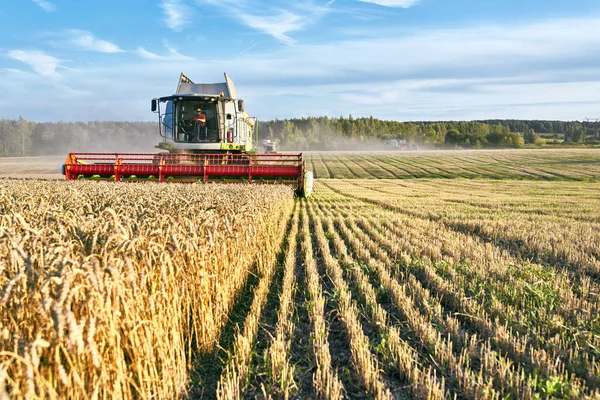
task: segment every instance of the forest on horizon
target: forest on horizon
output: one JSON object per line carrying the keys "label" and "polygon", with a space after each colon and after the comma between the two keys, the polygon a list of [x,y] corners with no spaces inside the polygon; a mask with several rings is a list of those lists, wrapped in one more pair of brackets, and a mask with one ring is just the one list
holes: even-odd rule
{"label": "forest on horizon", "polygon": [[[394,149],[394,145],[400,142],[425,148],[519,148],[528,145],[600,145],[600,122],[583,121],[509,120],[403,122],[377,119],[372,117],[358,118],[349,117],[314,117],[259,121],[259,140],[270,139],[278,142],[280,150],[311,150]],[[0,156],[62,155],[71,151],[95,151],[124,152],[157,151],[154,147],[161,139],[158,133],[158,123],[141,121],[123,122],[115,121],[65,122],[31,122],[22,118],[16,119],[0,119]]]}

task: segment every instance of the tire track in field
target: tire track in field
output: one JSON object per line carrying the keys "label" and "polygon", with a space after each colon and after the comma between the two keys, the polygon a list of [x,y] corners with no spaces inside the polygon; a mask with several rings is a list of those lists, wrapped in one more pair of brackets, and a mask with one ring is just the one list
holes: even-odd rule
{"label": "tire track in field", "polygon": [[[338,155],[337,157],[336,155],[336,159],[352,172],[353,175],[357,178],[362,179],[366,177],[371,177],[374,179],[378,179],[378,177],[373,175],[372,173],[367,170],[355,160],[354,155],[348,155],[344,157],[343,162]],[[365,176],[362,176],[357,173],[355,169],[351,168],[349,164],[347,163],[351,163],[355,165],[361,170],[365,173]]]}
{"label": "tire track in field", "polygon": [[[373,157],[371,156],[358,155],[356,156],[364,160],[365,162],[370,164],[374,166],[375,168],[383,170],[390,174],[392,178],[399,179],[404,179],[407,177],[405,176],[399,175],[395,172],[388,168],[387,166],[378,164],[373,161]],[[389,178],[380,178],[383,179],[391,179]]]}
{"label": "tire track in field", "polygon": [[406,179],[407,177],[418,178],[414,174],[403,168],[400,168],[397,163],[395,163],[393,158],[387,157],[384,160],[383,156],[373,156],[374,159],[381,164],[376,164],[379,165],[391,165],[398,169],[398,170],[402,171],[406,174],[398,176],[399,179]]}
{"label": "tire track in field", "polygon": [[329,176],[329,178],[334,178],[334,175],[331,170],[328,163],[323,160],[323,157],[320,153],[319,157],[321,161],[325,167]]}
{"label": "tire track in field", "polygon": [[493,179],[497,175],[489,173],[491,168],[481,165],[483,160],[473,159],[463,155],[464,156],[456,157],[456,162],[462,162],[466,163],[469,168],[468,170],[463,166],[464,169],[468,171],[476,177],[489,178]]}
{"label": "tire track in field", "polygon": [[397,161],[402,165],[406,165],[415,169],[423,171],[423,173],[422,174],[414,173],[415,178],[440,178],[441,176],[440,175],[429,170],[420,165],[421,164],[415,165],[417,163],[411,159],[409,158],[411,157],[407,157],[403,158],[398,158]]}
{"label": "tire track in field", "polygon": [[[475,167],[481,169],[483,174],[488,177],[492,179],[500,179],[506,175],[498,174],[494,167],[483,165],[484,160],[470,157],[465,155],[461,157]],[[510,171],[511,170],[517,172],[517,175],[507,175],[509,176],[520,176],[524,175],[536,179],[540,178],[536,175],[532,174],[517,167],[509,164],[513,164],[516,162],[508,160],[505,160],[505,162],[499,160],[490,155],[484,155],[493,161],[492,163],[500,166]]]}
{"label": "tire track in field", "polygon": [[432,159],[430,158],[425,158],[425,157],[419,160],[429,168],[432,168],[439,171],[438,175],[442,178],[448,179],[452,179],[458,177],[465,177],[456,172],[452,172],[446,169],[441,168],[439,165],[440,164],[439,160]]}
{"label": "tire track in field", "polygon": [[346,163],[342,162],[338,156],[335,156],[335,164],[337,168],[341,168],[345,169],[348,173],[346,178],[346,174],[341,174],[344,176],[335,176],[333,177],[337,179],[342,178],[352,179],[355,178],[360,178],[360,177],[356,172],[355,170],[350,168]]}

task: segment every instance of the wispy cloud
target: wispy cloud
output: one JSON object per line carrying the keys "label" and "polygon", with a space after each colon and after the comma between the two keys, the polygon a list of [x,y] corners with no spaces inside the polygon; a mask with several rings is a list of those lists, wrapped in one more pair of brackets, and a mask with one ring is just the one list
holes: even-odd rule
{"label": "wispy cloud", "polygon": [[181,54],[176,48],[169,44],[168,40],[163,40],[163,45],[167,50],[169,52],[169,56],[171,59],[180,60],[194,60],[194,58]]}
{"label": "wispy cloud", "polygon": [[367,3],[371,3],[376,4],[381,6],[392,7],[407,8],[411,7],[415,5],[420,1],[418,0],[359,0],[359,1]]}
{"label": "wispy cloud", "polygon": [[143,58],[150,60],[163,60],[167,58],[167,57],[156,54],[146,50],[146,49],[142,47],[138,47],[135,52]]}
{"label": "wispy cloud", "polygon": [[183,4],[181,0],[162,0],[160,4],[164,14],[164,22],[166,26],[175,31],[181,31],[184,27],[189,21],[189,15],[190,9]]}
{"label": "wispy cloud", "polygon": [[82,50],[99,52],[104,53],[119,53],[124,51],[117,45],[105,40],[98,39],[91,32],[80,30],[67,30],[62,35],[71,45]]}
{"label": "wispy cloud", "polygon": [[304,25],[303,18],[299,15],[290,12],[285,10],[279,10],[277,13],[271,16],[259,15],[254,15],[243,13],[238,14],[238,18],[247,26],[270,35],[277,39],[287,43],[294,43],[295,41],[288,36],[287,33],[301,29]]}
{"label": "wispy cloud", "polygon": [[194,58],[181,54],[178,50],[169,45],[168,41],[163,41],[164,46],[168,52],[168,55],[161,55],[151,52],[147,50],[143,47],[138,47],[135,52],[143,58],[150,60],[165,60],[176,61],[191,60],[195,60]]}
{"label": "wispy cloud", "polygon": [[57,32],[46,32],[42,34],[45,39],[46,43],[54,47],[69,50],[73,49],[106,53],[116,53],[125,52],[117,45],[108,41],[97,38],[94,34],[88,31],[75,29],[68,29]]}
{"label": "wispy cloud", "polygon": [[49,12],[55,11],[56,7],[52,2],[45,0],[32,0],[32,1],[46,11]]}
{"label": "wispy cloud", "polygon": [[330,11],[329,6],[336,0],[330,0],[323,6],[315,4],[312,0],[295,1],[289,2],[287,8],[276,7],[272,7],[270,3],[266,3],[255,0],[238,1],[226,0],[217,1],[213,0],[197,0],[198,3],[210,5],[212,7],[220,7],[226,11],[228,15],[244,25],[250,28],[269,35],[287,44],[292,44],[297,42],[289,35],[292,32],[302,30],[314,23]]}
{"label": "wispy cloud", "polygon": [[7,53],[9,57],[22,62],[28,65],[36,72],[41,75],[49,77],[57,75],[56,69],[59,65],[60,60],[41,51],[35,50],[31,51],[21,50],[12,50]]}
{"label": "wispy cloud", "polygon": [[255,47],[262,42],[257,42],[251,41],[251,42],[248,47],[239,53],[239,55],[241,55],[247,52]]}

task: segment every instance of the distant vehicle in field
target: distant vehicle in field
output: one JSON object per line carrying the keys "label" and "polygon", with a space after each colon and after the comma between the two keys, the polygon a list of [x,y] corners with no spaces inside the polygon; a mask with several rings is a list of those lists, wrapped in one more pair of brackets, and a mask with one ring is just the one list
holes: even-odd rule
{"label": "distant vehicle in field", "polygon": [[409,143],[404,139],[395,139],[395,138],[387,141],[385,144],[393,149],[398,150],[418,150],[419,148],[418,144],[414,143],[409,145]]}
{"label": "distant vehicle in field", "polygon": [[266,154],[272,153],[276,153],[277,151],[277,142],[267,139],[261,141],[260,148],[263,153],[268,153]]}

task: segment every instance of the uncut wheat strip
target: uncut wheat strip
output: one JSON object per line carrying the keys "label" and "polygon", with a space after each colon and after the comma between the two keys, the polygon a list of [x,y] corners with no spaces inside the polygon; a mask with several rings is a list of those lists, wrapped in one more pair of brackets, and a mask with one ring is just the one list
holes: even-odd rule
{"label": "uncut wheat strip", "polygon": [[383,352],[382,356],[410,386],[410,393],[417,398],[428,399],[439,399],[444,398],[444,382],[439,380],[433,373],[431,368],[426,372],[422,371],[421,367],[417,364],[418,354],[406,341],[402,340],[398,329],[390,325],[388,314],[377,301],[377,294],[366,276],[360,268],[353,266],[355,262],[350,255],[344,242],[333,225],[331,217],[325,217],[321,211],[318,216],[325,219],[328,233],[333,235],[332,239],[336,253],[337,258],[344,258],[343,264],[348,265],[348,269],[355,284],[359,288],[360,294],[365,304],[371,322],[377,329],[382,337],[386,338],[384,345],[387,351]]}
{"label": "uncut wheat strip", "polygon": [[268,369],[270,372],[269,378],[272,386],[278,386],[282,396],[287,399],[291,395],[290,391],[295,387],[294,376],[294,366],[290,364],[290,347],[295,327],[292,319],[294,311],[294,299],[297,288],[296,276],[295,272],[296,266],[296,261],[297,241],[299,222],[299,210],[297,209],[293,216],[292,223],[292,227],[288,235],[288,246],[285,257],[284,264],[285,269],[282,284],[282,292],[280,296],[280,304],[278,312],[275,337],[272,342],[268,350],[268,360],[269,364]]}
{"label": "uncut wheat strip", "polygon": [[363,331],[361,324],[358,319],[358,308],[349,291],[348,286],[344,279],[340,266],[331,254],[320,219],[315,215],[313,207],[309,204],[308,210],[313,226],[314,232],[323,261],[339,295],[338,306],[339,312],[349,337],[352,357],[353,362],[359,373],[368,392],[379,399],[392,399],[390,390],[381,378],[379,365],[376,359],[370,351],[370,341]]}
{"label": "uncut wheat strip", "polygon": [[[566,368],[565,364],[559,358],[553,363],[555,352],[568,353],[568,349],[555,350],[548,353],[536,345],[532,345],[531,339],[527,337],[516,336],[503,325],[498,323],[498,317],[506,313],[506,309],[500,303],[491,316],[483,309],[479,303],[469,298],[459,286],[450,286],[430,268],[428,263],[421,267],[417,267],[426,271],[425,281],[436,285],[436,290],[446,298],[455,299],[455,303],[459,303],[464,307],[460,311],[465,315],[469,315],[477,317],[472,322],[482,333],[518,363],[523,364],[531,369],[536,368],[547,376],[553,374],[563,376]],[[498,363],[488,357],[486,352],[482,352],[481,348],[470,350],[472,355],[476,353],[483,354],[484,359],[488,359],[484,365],[495,368],[491,372],[495,374],[506,370],[507,366],[504,362]],[[413,287],[429,303],[437,301],[425,292],[420,283],[415,280]],[[374,230],[368,229],[362,233],[354,231],[361,239],[366,240],[370,237],[377,237],[378,233]],[[511,381],[520,386],[527,385],[528,381],[519,378],[520,374],[518,370],[513,374],[518,378]],[[574,389],[583,390],[583,385],[578,379],[572,378]],[[458,321],[448,321],[451,330],[460,325]],[[379,242],[394,239],[387,237],[381,240],[380,236]],[[428,310],[428,306],[421,309]],[[554,368],[548,371],[549,366]],[[505,379],[499,382],[505,383]],[[519,387],[514,390],[521,390]]]}
{"label": "uncut wheat strip", "polygon": [[[266,254],[264,260],[265,266],[259,261],[259,269],[262,276],[256,289],[249,313],[244,322],[243,329],[238,332],[234,340],[232,355],[224,369],[217,386],[217,398],[222,399],[238,399],[242,398],[242,391],[245,384],[249,371],[251,357],[251,353],[258,330],[260,318],[269,292],[277,263],[276,254],[276,250],[280,247],[267,244],[262,250]],[[281,244],[283,241],[285,230],[286,221],[283,217],[279,222],[277,243]]]}
{"label": "uncut wheat strip", "polygon": [[[66,307],[59,307],[63,310],[67,310],[64,315],[59,309],[57,312],[59,321],[64,317],[67,321],[71,333],[78,333],[74,338],[71,334],[65,339],[69,340],[73,338],[77,343],[78,354],[87,350],[81,336],[81,330],[85,323],[85,320],[77,320],[73,313],[77,311],[76,307],[71,306],[73,297],[77,292],[77,295],[83,286],[80,280],[78,281],[73,280],[73,284],[65,286],[61,290],[61,299],[60,297],[61,305],[65,303]],[[61,272],[54,274],[51,272],[52,276],[51,280],[56,280],[60,282],[64,276]],[[72,364],[79,364],[84,359],[80,356],[71,361],[71,370],[75,366]],[[77,273],[82,270],[76,266],[76,263],[71,262],[67,265],[73,265],[72,273]],[[26,257],[29,261],[27,262],[32,262],[31,257],[27,255],[25,251],[20,250],[21,257]],[[36,298],[36,296],[29,296],[22,297],[16,293],[15,296],[21,297],[22,300],[30,300]],[[34,249],[38,246],[28,241],[27,246]],[[35,289],[31,283],[28,285],[28,291]],[[82,388],[84,394],[87,391],[91,392],[94,390]],[[33,310],[36,307],[24,307],[27,309]],[[94,364],[100,365],[103,363],[94,361]],[[118,275],[118,270],[116,273],[112,273],[113,277]],[[115,268],[108,264],[111,271]],[[90,333],[86,341],[90,342]],[[39,277],[44,278],[44,274],[40,274]],[[43,385],[44,381],[40,381],[39,384]],[[163,380],[156,380],[153,382],[160,382]],[[79,384],[72,387],[81,387]],[[39,246],[44,246],[43,241]],[[170,392],[174,392],[173,388],[171,388]],[[45,263],[51,260],[44,260]],[[41,204],[39,208],[44,208]],[[98,315],[98,310],[96,310],[96,315]],[[100,357],[97,353],[95,357]],[[84,275],[83,273],[79,273],[79,275]],[[47,232],[51,232],[51,230],[47,230]],[[52,331],[52,327],[48,329]],[[36,239],[40,237],[37,235]],[[15,315],[13,312],[13,318]]]}
{"label": "uncut wheat strip", "polygon": [[[89,207],[85,203],[86,199],[79,196],[65,196],[64,193],[57,193],[59,198],[56,199],[57,203],[61,200],[66,199],[69,201],[73,200],[72,205],[75,212],[71,213],[68,209],[64,212],[57,211],[57,217],[65,217],[69,218],[78,215],[78,211]],[[133,190],[133,186],[129,187],[124,186],[122,191],[119,191],[118,196],[117,196],[115,191],[111,191],[112,195],[109,200],[114,200],[116,204],[127,204],[128,200],[133,200],[132,198],[128,198],[125,196],[129,190]],[[99,192],[98,192],[100,187],[106,188],[109,186],[99,185],[95,184],[97,183],[92,183],[93,186],[90,186],[89,189],[90,189],[88,193],[90,196],[89,200],[94,201],[100,197],[102,203],[107,200],[106,196],[102,198],[102,192]],[[119,249],[125,251],[130,251],[131,246],[133,246],[133,241],[124,240],[121,242],[115,240],[117,236],[111,236],[111,248]],[[139,332],[142,330],[146,331],[146,325],[142,322],[138,329],[134,329],[135,334],[130,338],[133,342],[135,350],[140,350],[147,346],[140,345],[137,334]],[[64,237],[68,238],[71,233],[69,230],[71,228],[70,223],[66,224],[59,218],[55,219],[60,222],[57,227],[59,231],[64,232]],[[161,220],[165,219],[165,215],[169,215],[169,209],[156,210],[150,207],[144,212],[148,212],[152,215],[161,215]],[[119,212],[118,214],[131,219],[127,221],[131,224],[127,226],[136,225],[135,214],[129,213],[127,208],[124,208],[123,212]],[[139,190],[141,191],[134,200],[141,201],[145,201],[144,196],[146,194],[142,189],[145,187],[141,186],[134,190]],[[114,292],[118,295],[120,299],[124,299],[124,298],[128,291],[119,290],[118,286],[113,287]],[[113,277],[117,278],[121,281],[123,281],[123,278],[119,278],[119,271],[116,271],[112,265],[109,269]],[[147,363],[147,361],[136,356],[132,361],[137,365]],[[76,321],[67,313],[66,315],[67,319],[71,318],[70,320],[74,322],[73,327],[74,329],[76,324],[81,324],[80,320]],[[177,300],[171,295],[165,293],[169,304],[173,303],[173,300]],[[151,373],[160,367],[158,363],[149,363],[152,367]],[[32,200],[32,204],[36,207],[31,210],[36,210],[42,208],[36,202],[34,197]],[[97,281],[96,286],[99,284],[107,284],[102,279],[101,274],[97,274],[99,278]],[[117,380],[106,377],[111,381],[107,381],[107,386],[111,386],[114,381],[115,385],[118,380]],[[163,377],[156,380],[159,385],[169,381],[163,379],[166,377]],[[167,397],[173,394],[175,390],[171,389],[163,392],[164,393],[168,393],[164,396]],[[153,395],[157,395],[158,391],[154,391],[154,393],[148,393],[148,396],[138,393],[142,397],[149,397]],[[124,307],[121,311],[130,312],[134,307]],[[65,297],[66,301],[72,296],[69,292],[65,290],[64,293],[67,293]],[[140,300],[146,298],[146,296],[140,295],[133,297]],[[112,225],[106,225],[106,231],[111,231],[113,227]],[[76,221],[71,225],[74,227],[79,228],[80,224]],[[162,315],[164,309],[161,309],[161,304],[157,304],[158,309]],[[21,299],[30,299],[35,298],[35,296],[25,296]],[[127,229],[124,235],[131,235],[131,230]],[[60,238],[56,241],[61,244],[65,244],[65,241],[60,239]],[[95,316],[101,315],[100,310],[95,310]],[[151,247],[144,244],[140,244],[140,248],[144,248]],[[142,237],[146,235],[143,230],[139,230]],[[107,251],[107,254],[109,254],[109,249],[103,246],[103,251]],[[146,381],[145,381],[140,378],[140,382],[144,382],[144,385],[150,384]],[[84,393],[90,393],[94,391],[92,390],[83,389],[86,390]],[[51,189],[49,190],[45,190],[44,194],[45,193],[50,191],[51,192],[53,188],[43,188],[46,189]],[[169,376],[174,375],[170,369],[168,373],[165,369]],[[165,283],[165,279],[160,279],[161,285]],[[25,309],[29,309],[33,310],[36,307],[25,307]],[[156,236],[162,239],[166,236],[161,235]],[[107,261],[103,261],[104,265],[110,265]],[[118,349],[113,349],[112,354],[116,353]],[[184,239],[189,231],[189,230],[183,235]],[[138,316],[136,319],[136,324],[140,319]],[[125,383],[127,387],[132,386],[128,383]],[[164,204],[170,206],[169,201]],[[122,229],[122,225],[117,227],[118,229]],[[53,233],[54,229],[50,230],[50,228],[48,231]],[[173,349],[170,349],[169,353],[173,353]],[[101,363],[111,365],[110,361],[107,363]],[[125,371],[126,372],[124,368],[122,368],[121,373]],[[79,258],[79,255],[75,254],[73,255]],[[154,196],[147,196],[148,198],[152,198]],[[158,263],[152,262],[155,266]],[[100,196],[96,197],[98,193],[100,193]],[[117,220],[115,225],[119,225]],[[160,250],[156,254],[161,254]],[[74,387],[76,385],[70,385],[70,387]],[[65,224],[68,228],[64,229]],[[167,233],[166,238],[170,237]],[[101,203],[99,208],[103,207]],[[27,190],[31,190],[30,186]],[[182,282],[179,280],[178,284]],[[72,294],[76,292],[71,291]],[[158,186],[156,186],[156,187],[158,191]],[[75,191],[74,194],[78,194]],[[57,276],[61,276],[58,273]],[[157,334],[160,336],[160,333]],[[182,364],[185,366],[185,363]],[[140,275],[144,275],[143,273]],[[152,346],[156,347],[155,345]]]}
{"label": "uncut wheat strip", "polygon": [[342,397],[343,386],[331,364],[331,356],[329,348],[328,335],[328,329],[325,321],[324,310],[324,306],[325,300],[322,293],[320,278],[313,255],[311,235],[306,205],[306,200],[302,200],[302,227],[301,231],[302,237],[301,247],[304,253],[307,285],[309,296],[307,307],[312,326],[311,336],[316,363],[316,370],[313,376],[313,385],[316,397],[327,399],[338,399]]}

